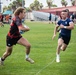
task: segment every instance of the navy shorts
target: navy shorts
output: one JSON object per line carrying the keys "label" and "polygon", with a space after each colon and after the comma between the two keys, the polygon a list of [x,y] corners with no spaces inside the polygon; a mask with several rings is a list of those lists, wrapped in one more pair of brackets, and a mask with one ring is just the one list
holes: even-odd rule
{"label": "navy shorts", "polygon": [[68,45],[70,41],[71,38],[63,35],[59,34],[59,38],[62,38],[64,42],[64,43]]}
{"label": "navy shorts", "polygon": [[16,45],[17,42],[22,36],[15,38],[10,38],[8,35],[6,38],[6,44],[9,48],[10,47],[14,45]]}

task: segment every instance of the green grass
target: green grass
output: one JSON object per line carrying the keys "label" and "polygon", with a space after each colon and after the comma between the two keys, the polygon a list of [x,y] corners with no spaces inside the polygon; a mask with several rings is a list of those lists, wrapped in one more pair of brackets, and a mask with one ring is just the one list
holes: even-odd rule
{"label": "green grass", "polygon": [[[57,44],[58,34],[57,35],[55,39],[53,40],[51,39],[53,34],[53,32],[55,25],[42,22],[26,22],[26,24],[30,27],[30,31],[23,34],[23,38],[24,36],[31,44],[32,45],[31,50],[30,57],[34,59],[35,63],[33,64],[28,63],[30,62],[25,61],[25,48],[22,46],[18,45],[14,46],[12,54],[6,59],[4,64],[5,64],[4,66],[0,66],[0,75],[38,75],[36,74],[41,75],[76,75],[76,27],[72,32],[72,37],[69,45],[65,52],[61,52],[61,61],[60,63],[56,63],[55,60],[52,64],[52,62],[55,58]],[[1,55],[5,52],[6,46],[6,36],[10,26],[9,25],[5,25],[5,27],[0,27],[0,56],[3,56]]]}

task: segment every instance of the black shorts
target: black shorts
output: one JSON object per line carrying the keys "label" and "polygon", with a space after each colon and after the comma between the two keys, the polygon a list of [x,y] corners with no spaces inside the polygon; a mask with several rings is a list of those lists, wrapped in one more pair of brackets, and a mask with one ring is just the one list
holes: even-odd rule
{"label": "black shorts", "polygon": [[51,18],[49,18],[49,21],[51,21]]}
{"label": "black shorts", "polygon": [[9,48],[10,47],[14,45],[16,45],[17,42],[22,36],[15,38],[10,38],[8,35],[6,38],[6,44]]}
{"label": "black shorts", "polygon": [[64,42],[64,43],[68,45],[70,41],[71,38],[69,37],[67,37],[63,35],[59,34],[59,38],[62,38]]}

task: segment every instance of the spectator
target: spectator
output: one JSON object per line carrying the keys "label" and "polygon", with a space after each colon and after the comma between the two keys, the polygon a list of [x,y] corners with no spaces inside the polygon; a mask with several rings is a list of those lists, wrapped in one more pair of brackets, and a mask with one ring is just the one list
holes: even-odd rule
{"label": "spectator", "polygon": [[1,12],[0,15],[0,25],[1,27],[4,26],[3,23],[3,16]]}
{"label": "spectator", "polygon": [[51,21],[51,14],[50,12],[49,19],[49,25]]}
{"label": "spectator", "polygon": [[70,17],[72,21],[76,24],[76,11],[70,16],[72,17]]}

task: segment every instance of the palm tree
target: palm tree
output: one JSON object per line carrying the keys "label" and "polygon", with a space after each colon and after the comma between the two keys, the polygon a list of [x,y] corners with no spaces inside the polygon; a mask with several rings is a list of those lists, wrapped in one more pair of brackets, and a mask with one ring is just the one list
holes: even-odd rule
{"label": "palm tree", "polygon": [[40,6],[40,4],[38,0],[35,0],[34,3],[35,8],[34,6],[35,10],[39,10]]}
{"label": "palm tree", "polygon": [[63,6],[67,7],[66,6],[68,5],[67,1],[63,0],[61,0],[62,7]]}
{"label": "palm tree", "polygon": [[7,10],[11,10],[11,6],[8,6]]}
{"label": "palm tree", "polygon": [[16,5],[14,4],[12,4],[12,11],[14,12],[16,9]]}
{"label": "palm tree", "polygon": [[71,0],[72,5],[74,6],[75,4],[75,0]]}
{"label": "palm tree", "polygon": [[53,4],[52,3],[52,7],[57,7],[57,5]]}
{"label": "palm tree", "polygon": [[64,4],[65,8],[68,4],[67,1],[65,1],[65,6]]}
{"label": "palm tree", "polygon": [[17,7],[22,6],[22,0],[16,0]]}
{"label": "palm tree", "polygon": [[23,8],[25,4],[25,0],[16,0],[16,2],[17,2],[19,6],[23,6]]}
{"label": "palm tree", "polygon": [[43,6],[44,5],[37,0],[34,0],[34,2],[30,4],[31,11],[32,10],[38,10],[42,9]]}
{"label": "palm tree", "polygon": [[30,9],[33,10],[34,10],[34,3],[31,3],[30,5]]}
{"label": "palm tree", "polygon": [[10,7],[13,12],[15,11],[17,3],[16,5],[16,1],[12,1],[14,2],[10,3],[8,7]]}
{"label": "palm tree", "polygon": [[40,3],[40,9],[42,9],[43,5],[44,4]]}
{"label": "palm tree", "polygon": [[30,12],[31,10],[28,6],[26,9],[26,12]]}
{"label": "palm tree", "polygon": [[49,8],[50,9],[52,5],[52,0],[46,0],[47,4]]}
{"label": "palm tree", "polygon": [[[13,1],[12,3],[10,3],[8,7],[12,8],[13,11],[15,11],[15,9],[21,6],[22,6],[22,0],[17,0]],[[23,0],[23,7],[25,4],[25,0]]]}
{"label": "palm tree", "polygon": [[71,3],[74,7],[76,4],[76,0],[71,0]]}
{"label": "palm tree", "polygon": [[3,12],[7,10],[9,8],[6,6],[3,7]]}

